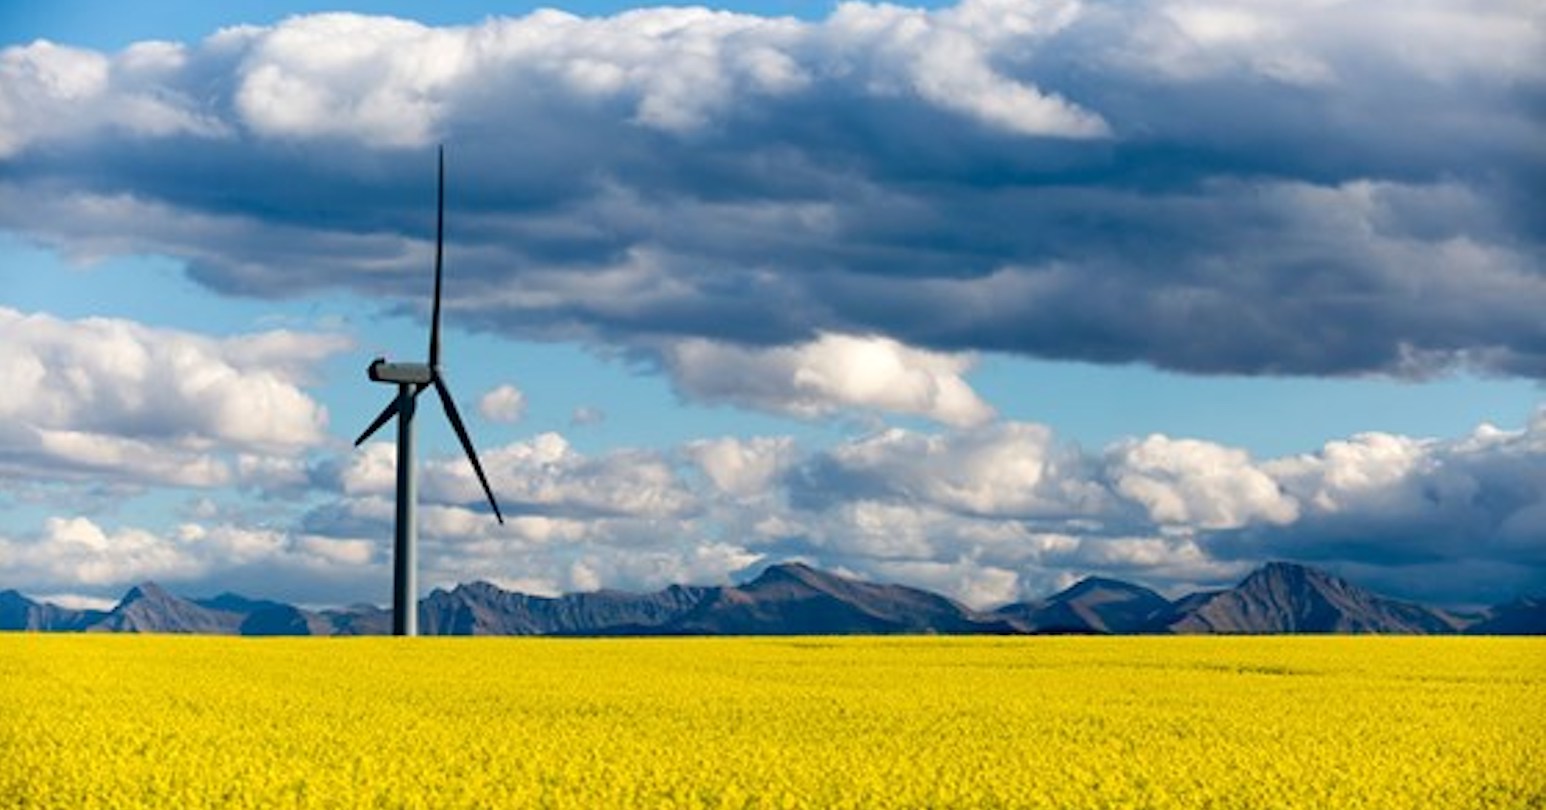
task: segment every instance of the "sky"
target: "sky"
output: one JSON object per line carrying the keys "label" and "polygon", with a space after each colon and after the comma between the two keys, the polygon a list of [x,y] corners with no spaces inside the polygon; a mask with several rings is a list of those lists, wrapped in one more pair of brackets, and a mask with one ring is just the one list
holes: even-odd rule
{"label": "sky", "polygon": [[370,358],[424,359],[433,262],[436,147],[447,151],[444,368],[508,521],[497,525],[435,401],[420,408],[420,581],[425,590],[481,579],[536,594],[734,582],[780,560],[936,590],[979,608],[1046,595],[1091,574],[1139,581],[1170,595],[1228,585],[1268,559],[1316,564],[1392,596],[1467,608],[1546,591],[1546,75],[1546,10],[1533,0],[965,0],[924,6],[779,0],[706,8],[607,3],[225,3],[1,2],[0,13],[0,586],[70,605],[104,606],[146,579],[193,597],[228,591],[316,606],[389,602],[395,451],[389,430],[357,449],[352,441],[393,393],[364,376]]}

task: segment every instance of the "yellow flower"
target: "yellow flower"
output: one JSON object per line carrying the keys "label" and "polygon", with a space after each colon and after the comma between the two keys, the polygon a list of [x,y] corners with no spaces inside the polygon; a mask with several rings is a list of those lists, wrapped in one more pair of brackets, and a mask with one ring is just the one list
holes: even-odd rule
{"label": "yellow flower", "polygon": [[1546,639],[1458,638],[1178,638],[500,639],[270,639],[0,634],[0,807],[11,808],[664,808],[1521,808],[1546,806]]}

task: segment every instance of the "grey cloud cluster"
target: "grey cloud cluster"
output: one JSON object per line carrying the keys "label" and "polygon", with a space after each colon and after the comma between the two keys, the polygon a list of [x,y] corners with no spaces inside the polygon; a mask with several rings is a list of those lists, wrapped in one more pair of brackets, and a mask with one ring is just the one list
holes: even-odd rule
{"label": "grey cloud cluster", "polygon": [[1221,558],[1245,558],[1293,551],[1300,559],[1337,560],[1388,579],[1392,567],[1405,567],[1437,599],[1494,601],[1526,588],[1541,589],[1546,555],[1546,417],[1540,412],[1524,431],[1504,431],[1485,424],[1470,436],[1451,441],[1420,440],[1381,433],[1364,434],[1328,444],[1316,455],[1271,460],[1261,466],[1300,507],[1300,519],[1280,524],[1260,522],[1207,538],[1208,552]]}
{"label": "grey cloud cluster", "polygon": [[[837,570],[938,588],[977,605],[1040,595],[1090,573],[1125,576],[1175,590],[1222,585],[1268,558],[1311,560],[1379,584],[1392,594],[1456,604],[1498,601],[1546,587],[1546,417],[1519,431],[1483,427],[1461,439],[1439,440],[1370,433],[1330,442],[1314,454],[1259,460],[1234,447],[1157,435],[1120,442],[1094,453],[1060,442],[1043,425],[1009,422],[933,432],[892,429],[817,451],[803,451],[788,437],[698,439],[674,451],[621,450],[587,457],[554,433],[488,451],[484,462],[513,519],[500,528],[481,510],[481,494],[458,458],[432,460],[425,469],[425,527],[430,567],[448,583],[477,576],[554,591],[597,586],[648,588],[674,581],[721,581],[761,559],[804,559]],[[391,447],[380,444],[358,455],[337,479],[336,500],[313,510],[301,524],[306,534],[347,540],[390,535]]]}
{"label": "grey cloud cluster", "polygon": [[[401,20],[332,14],[222,31],[196,44],[145,43],[112,55],[38,42],[0,52],[0,227],[82,255],[150,251],[185,257],[195,279],[224,292],[273,297],[343,286],[395,301],[418,290],[430,227],[431,142],[451,144],[451,256],[462,279],[452,292],[460,321],[514,335],[604,342],[655,356],[685,394],[791,412],[831,407],[853,392],[721,390],[692,372],[727,356],[777,359],[835,336],[881,336],[924,351],[991,350],[1210,373],[1427,375],[1459,366],[1534,377],[1546,371],[1546,249],[1539,189],[1546,185],[1543,10],[1528,0],[1378,0],[1358,3],[1022,2],[969,0],[935,11],[849,2],[816,23],[692,9],[645,9],[602,19],[547,12],[440,30]],[[967,399],[952,407],[922,397],[904,407],[957,425],[979,420]]]}
{"label": "grey cloud cluster", "polygon": [[[1090,574],[1125,577],[1174,591],[1225,585],[1268,558],[1316,562],[1397,596],[1461,605],[1493,603],[1546,589],[1546,414],[1521,430],[1507,431],[1484,425],[1467,437],[1439,440],[1370,433],[1330,442],[1313,454],[1258,460],[1233,447],[1156,435],[1089,452],[1061,442],[1043,425],[1008,422],[931,432],[892,429],[812,452],[783,437],[704,439],[667,451],[617,450],[588,456],[554,433],[487,450],[483,460],[510,519],[496,525],[459,457],[428,458],[422,470],[421,536],[426,585],[485,579],[540,594],[609,587],[647,589],[675,582],[723,582],[763,560],[800,559],[855,575],[934,588],[978,606],[1040,596]],[[155,532],[83,518],[51,520],[33,535],[0,537],[8,575],[27,577],[27,588],[101,596],[146,576],[215,589],[259,572],[267,586],[312,602],[385,599],[387,547],[393,518],[390,443],[374,443],[336,467],[317,463],[300,473],[318,487],[298,517],[255,522],[205,503],[174,529]]]}
{"label": "grey cloud cluster", "polygon": [[1257,461],[1235,447],[1158,435],[1120,442],[1095,455],[1057,446],[1040,426],[1007,423],[970,431],[925,436],[897,431],[836,447],[805,460],[786,478],[793,508],[785,519],[805,532],[783,538],[873,571],[881,561],[923,562],[1019,574],[1021,587],[1044,586],[1071,571],[1105,571],[1178,587],[1217,584],[1268,558],[1312,560],[1362,576],[1396,593],[1452,603],[1498,601],[1546,586],[1546,420],[1538,416],[1525,430],[1505,431],[1486,425],[1462,439],[1440,440],[1371,433],[1331,442],[1314,454]]}

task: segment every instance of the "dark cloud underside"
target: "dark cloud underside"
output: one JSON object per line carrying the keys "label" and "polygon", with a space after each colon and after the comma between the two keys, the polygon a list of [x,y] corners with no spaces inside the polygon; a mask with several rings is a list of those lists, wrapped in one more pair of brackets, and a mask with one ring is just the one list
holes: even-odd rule
{"label": "dark cloud underside", "polygon": [[451,239],[464,322],[515,335],[576,337],[643,349],[687,336],[758,345],[801,343],[819,332],[881,333],[915,346],[1152,365],[1189,372],[1299,375],[1424,374],[1459,365],[1530,377],[1546,371],[1546,288],[1539,186],[1545,174],[1540,9],[1529,4],[1370,3],[1308,10],[1291,3],[1209,7],[1169,3],[1061,5],[974,2],[934,12],[850,5],[817,24],[673,9],[586,20],[550,13],[440,31],[397,20],[339,15],[295,18],[275,28],[228,32],[184,47],[140,47],[109,56],[39,44],[6,52],[0,107],[6,228],[80,252],[159,251],[186,258],[196,279],[227,294],[287,297],[340,286],[391,299],[416,291],[428,233],[432,142],[451,146]]}

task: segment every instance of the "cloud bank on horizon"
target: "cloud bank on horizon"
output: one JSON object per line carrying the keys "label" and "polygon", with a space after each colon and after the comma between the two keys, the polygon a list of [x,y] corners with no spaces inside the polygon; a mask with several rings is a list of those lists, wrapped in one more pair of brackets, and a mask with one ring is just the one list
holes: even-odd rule
{"label": "cloud bank on horizon", "polygon": [[[449,457],[424,470],[427,581],[485,578],[544,591],[722,577],[768,557],[803,556],[832,567],[934,587],[979,603],[1037,594],[1093,569],[1182,586],[1220,582],[1267,556],[1327,562],[1394,593],[1466,603],[1546,589],[1546,422],[1437,441],[1375,432],[1330,442],[1316,454],[1266,460],[1214,443],[1156,434],[1089,451],[1061,443],[1047,426],[1002,419],[966,380],[980,353],[1151,366],[1188,374],[1427,377],[1460,371],[1538,379],[1546,372],[1546,113],[1546,12],[1528,0],[1376,0],[1360,3],[969,0],[937,11],[847,2],[817,22],[694,9],[643,9],[599,19],[546,11],[451,29],[340,12],[219,31],[198,42],[143,42],[110,54],[39,41],[0,50],[0,229],[78,260],[146,253],[185,261],[190,278],[217,294],[278,300],[340,291],[416,310],[430,253],[423,154],[436,142],[450,145],[457,280],[446,303],[457,323],[518,340],[573,341],[638,358],[686,398],[804,419],[869,418],[878,430],[825,448],[800,447],[788,437],[707,437],[666,452],[628,449],[585,455],[554,433],[486,451],[492,481],[517,518],[503,531],[475,513],[476,482]],[[110,528],[80,516],[0,537],[8,574],[41,592],[154,578],[218,583],[261,574],[313,595],[382,580],[391,515],[390,446],[344,455],[309,384],[325,360],[354,346],[347,335],[286,331],[217,338],[114,319],[78,320],[0,309],[10,390],[0,393],[0,474],[29,499],[164,486],[194,499],[219,486],[250,493],[251,510],[195,509],[174,529]],[[526,394],[512,385],[479,403],[489,420],[519,420]],[[258,527],[252,516],[279,502],[295,513],[289,524]],[[235,385],[262,387],[261,409],[236,407]]]}

